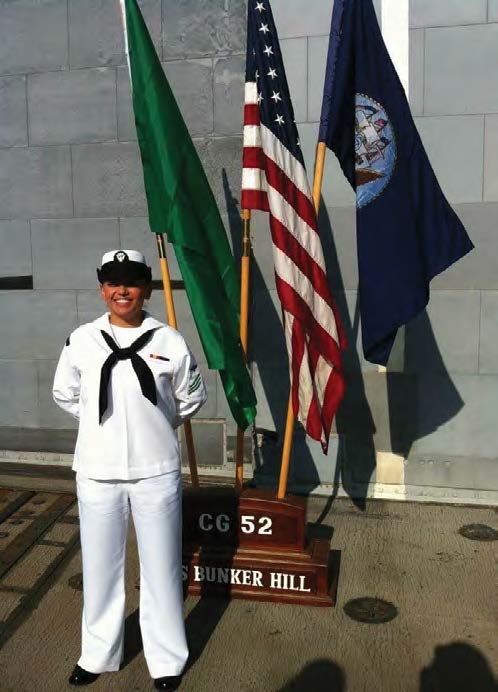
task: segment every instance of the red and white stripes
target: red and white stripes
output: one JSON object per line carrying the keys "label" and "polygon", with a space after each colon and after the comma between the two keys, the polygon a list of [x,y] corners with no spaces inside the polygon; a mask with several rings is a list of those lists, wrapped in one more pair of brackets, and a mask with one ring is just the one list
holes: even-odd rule
{"label": "red and white stripes", "polygon": [[293,408],[296,416],[313,439],[319,440],[326,452],[333,418],[343,394],[344,384],[340,351],[345,342],[337,311],[328,284],[321,242],[307,175],[304,166],[260,120],[258,94],[255,82],[246,82],[245,89],[243,168],[242,179],[242,208],[269,211],[277,291],[282,304],[287,345],[290,363]]}

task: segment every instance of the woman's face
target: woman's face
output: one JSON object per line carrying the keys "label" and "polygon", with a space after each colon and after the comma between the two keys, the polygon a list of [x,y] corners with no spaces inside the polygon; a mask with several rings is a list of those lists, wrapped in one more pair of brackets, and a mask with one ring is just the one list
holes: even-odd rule
{"label": "woman's face", "polygon": [[147,283],[138,283],[134,285],[124,285],[106,281],[100,287],[101,296],[107,305],[111,313],[111,316],[126,323],[141,323],[143,302],[151,296],[151,286]]}

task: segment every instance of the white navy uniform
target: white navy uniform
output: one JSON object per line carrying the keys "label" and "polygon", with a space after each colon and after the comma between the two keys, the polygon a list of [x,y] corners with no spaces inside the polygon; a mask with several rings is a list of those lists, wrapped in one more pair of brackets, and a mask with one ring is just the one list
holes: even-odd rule
{"label": "white navy uniform", "polygon": [[[84,596],[82,631],[82,654],[78,664],[87,671],[95,673],[117,670],[122,662],[125,606],[124,572],[127,525],[130,507],[133,515],[140,557],[140,622],[145,656],[151,677],[175,676],[182,672],[188,656],[182,608],[181,551],[181,482],[178,443],[175,428],[196,413],[207,398],[205,386],[193,356],[180,333],[146,314],[138,328],[120,328],[110,324],[108,314],[78,328],[70,336],[62,352],[54,378],[53,394],[56,404],[80,420],[73,467],[76,471],[82,547]],[[113,365],[106,391],[105,411],[102,411],[101,390],[102,367],[112,352],[101,331],[109,335],[121,349],[125,349],[148,331],[151,335],[137,353],[152,373],[157,397],[155,404],[145,396],[131,358],[117,360]]]}

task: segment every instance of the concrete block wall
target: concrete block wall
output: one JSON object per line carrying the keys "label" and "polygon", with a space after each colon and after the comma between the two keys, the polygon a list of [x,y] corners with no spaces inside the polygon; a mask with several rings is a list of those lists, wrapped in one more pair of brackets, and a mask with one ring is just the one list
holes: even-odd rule
{"label": "concrete block wall", "polygon": [[[297,433],[292,468],[292,482],[310,487],[335,481],[340,469],[345,489],[384,482],[478,500],[498,488],[498,429],[494,412],[498,404],[498,294],[497,263],[498,161],[498,3],[494,0],[410,0],[410,104],[427,151],[446,195],[469,230],[477,250],[433,282],[430,307],[401,334],[385,373],[363,360],[357,314],[357,275],[354,197],[332,154],[327,155],[321,217],[329,274],[349,335],[350,346],[345,356],[349,391],[339,413],[328,457]],[[0,429],[66,429],[73,424],[51,404],[50,384],[58,353],[69,331],[103,311],[95,287],[95,266],[104,250],[114,247],[141,247],[151,259],[155,277],[159,278],[154,239],[149,229],[117,0],[0,0],[0,277],[33,275],[33,291],[0,291],[0,318],[4,327],[0,344]],[[241,230],[239,212],[242,111],[245,62],[246,0],[140,0],[145,19],[218,201],[230,240],[238,255]],[[253,247],[251,355],[259,405],[258,428],[278,435],[261,433],[258,462],[275,471],[286,408],[288,378],[278,299],[275,293],[267,218],[256,212],[253,222]],[[313,168],[332,3],[321,0],[272,0],[303,150],[309,172]],[[184,293],[175,291],[179,324],[200,360],[209,385],[210,400],[202,416],[228,417],[229,431],[234,431],[220,383],[207,369]],[[165,313],[160,293],[152,297],[150,308],[159,317]],[[378,458],[395,459],[386,476]],[[181,278],[171,256],[173,278]]]}
{"label": "concrete block wall", "polygon": [[431,299],[426,314],[407,328],[405,338],[405,372],[412,372],[418,380],[419,430],[409,452],[405,470],[405,483],[494,490],[498,489],[498,436],[494,424],[496,382],[492,363],[498,356],[498,346],[493,336],[498,320],[498,314],[493,308],[497,293],[496,271],[498,252],[497,230],[498,170],[496,166],[497,140],[493,141],[493,127],[498,107],[498,19],[493,0],[446,0],[434,3],[423,0],[410,0],[410,97],[417,125],[445,194],[466,226],[476,247],[472,253],[433,281]]}

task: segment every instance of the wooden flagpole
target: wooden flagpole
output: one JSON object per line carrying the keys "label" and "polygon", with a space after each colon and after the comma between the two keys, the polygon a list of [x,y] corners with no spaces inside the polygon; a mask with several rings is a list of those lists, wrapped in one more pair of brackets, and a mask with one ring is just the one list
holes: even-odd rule
{"label": "wooden flagpole", "polygon": [[[158,250],[166,308],[166,312],[169,326],[177,330],[177,323],[170,277],[169,268],[167,260],[164,238],[163,234],[156,234],[156,238]],[[191,421],[187,421],[183,424],[184,428],[191,479],[192,486],[197,489],[199,485],[197,466],[192,431]]]}
{"label": "wooden flagpole", "polygon": [[[289,397],[282,456],[281,468],[277,495],[277,499],[284,499],[287,491],[287,487],[291,452],[295,419],[292,403],[292,388]],[[312,196],[316,214],[318,215],[324,168],[326,151],[326,144],[323,142],[318,142],[317,146],[314,173]]]}
{"label": "wooden flagpole", "polygon": [[[240,314],[240,338],[245,358],[247,359],[248,333],[249,293],[250,261],[251,248],[250,233],[250,226],[251,212],[247,209],[242,210],[243,228],[242,246],[241,269],[241,291]],[[236,469],[235,486],[237,490],[241,490],[243,483],[243,462],[244,440],[244,430],[238,426],[237,430],[236,447]]]}

